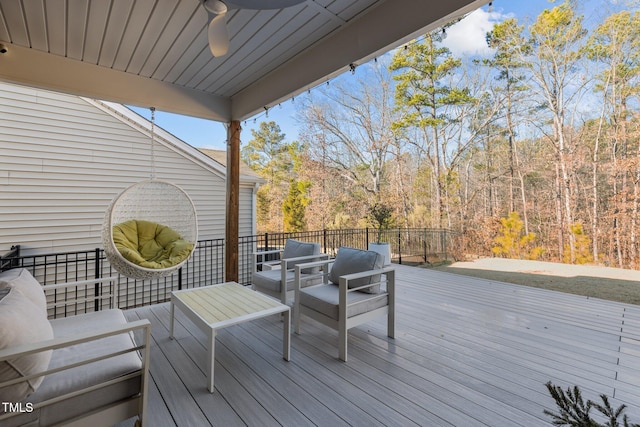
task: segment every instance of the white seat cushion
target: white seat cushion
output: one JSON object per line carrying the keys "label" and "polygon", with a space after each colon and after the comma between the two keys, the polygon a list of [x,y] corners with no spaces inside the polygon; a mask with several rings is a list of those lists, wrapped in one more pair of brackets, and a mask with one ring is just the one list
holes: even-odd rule
{"label": "white seat cushion", "polygon": [[[138,352],[130,352],[112,358],[47,375],[39,388],[24,402],[38,403],[56,396],[81,389],[140,370],[143,364]],[[7,426],[20,425],[28,421],[36,421],[36,425],[44,426],[59,423],[71,417],[81,415],[108,404],[116,402],[138,394],[140,390],[140,377],[136,377],[110,386],[50,405],[44,408],[9,419]],[[135,342],[129,333],[109,337],[56,350],[52,354],[50,369],[133,347]],[[50,320],[55,337],[64,337],[97,329],[127,323],[121,310],[113,309]]]}
{"label": "white seat cushion", "polygon": [[17,288],[26,296],[44,311],[46,311],[47,305],[46,298],[42,286],[32,275],[26,268],[16,268],[0,273],[0,289],[8,286]]}

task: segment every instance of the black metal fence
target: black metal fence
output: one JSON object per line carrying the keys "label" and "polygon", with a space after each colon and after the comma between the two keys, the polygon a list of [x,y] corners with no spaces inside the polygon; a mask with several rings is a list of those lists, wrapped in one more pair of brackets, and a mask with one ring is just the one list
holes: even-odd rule
{"label": "black metal fence", "polygon": [[[391,245],[391,260],[396,263],[425,262],[429,257],[448,258],[457,235],[448,230],[436,229],[385,229],[379,237],[376,229],[361,229],[324,230],[289,233],[267,233],[239,238],[239,284],[250,284],[254,252],[267,248],[283,248],[287,239],[291,238],[303,241],[320,243],[325,253],[335,256],[339,247],[344,246],[366,249],[369,243],[379,239]],[[118,306],[123,309],[167,301],[174,290],[203,286],[224,281],[225,250],[223,238],[199,241],[193,256],[177,273],[164,278],[152,280],[136,280],[120,275],[118,279]],[[83,280],[117,275],[106,259],[103,249],[99,248],[86,251],[33,255],[21,255],[20,246],[16,244],[10,252],[0,257],[0,271],[20,267],[27,268],[42,285]],[[102,308],[97,304],[77,307],[75,313],[96,310]],[[98,287],[87,286],[86,295],[94,293],[97,301],[101,291]],[[56,294],[53,298],[64,298]]]}
{"label": "black metal fence", "polygon": [[[320,243],[324,252],[334,256],[340,246],[345,246],[362,249],[366,249],[370,243],[377,241],[386,242],[391,245],[392,261],[399,264],[406,262],[426,262],[430,256],[445,258],[450,256],[453,240],[457,234],[449,230],[443,229],[409,228],[383,230],[379,233],[376,229],[366,228],[364,229],[349,229],[325,230],[285,233],[268,233],[240,238],[240,247],[254,245],[258,248],[276,248],[283,247],[288,238],[304,241]],[[242,257],[242,250],[239,256]]]}

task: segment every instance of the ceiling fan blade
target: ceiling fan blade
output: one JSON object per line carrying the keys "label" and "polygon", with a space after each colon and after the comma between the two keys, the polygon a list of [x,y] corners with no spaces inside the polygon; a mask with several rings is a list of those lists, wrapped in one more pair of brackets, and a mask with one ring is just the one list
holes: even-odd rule
{"label": "ceiling fan blade", "polygon": [[226,12],[221,14],[214,16],[209,25],[208,30],[208,38],[210,50],[214,57],[224,56],[228,52],[229,44],[229,35],[225,19]]}
{"label": "ceiling fan blade", "polygon": [[280,9],[290,7],[302,3],[307,0],[227,0],[226,3],[234,6],[241,9],[265,10],[270,9]]}
{"label": "ceiling fan blade", "polygon": [[227,11],[227,7],[225,3],[220,0],[201,0],[202,4],[204,8],[209,14],[214,16],[226,13]]}
{"label": "ceiling fan blade", "polygon": [[229,35],[225,18],[227,11],[227,3],[241,9],[265,10],[270,9],[280,9],[290,7],[302,3],[307,0],[233,0],[229,1],[215,0],[201,0],[202,4],[211,20],[208,29],[208,38],[210,50],[214,57],[224,56],[228,52],[229,46]]}

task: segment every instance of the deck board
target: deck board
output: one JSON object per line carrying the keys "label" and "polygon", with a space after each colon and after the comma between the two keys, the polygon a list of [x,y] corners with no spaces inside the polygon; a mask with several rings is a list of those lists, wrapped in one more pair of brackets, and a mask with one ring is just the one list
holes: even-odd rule
{"label": "deck board", "polygon": [[165,427],[259,425],[310,426],[370,425],[477,426],[551,426],[550,419],[542,411],[556,408],[544,385],[548,380],[564,388],[579,384],[585,397],[597,400],[600,393],[608,394],[614,406],[624,403],[631,421],[640,423],[640,307],[541,289],[404,266],[397,266],[396,339],[386,337],[386,321],[381,318],[349,331],[349,362],[337,360],[337,332],[303,316],[301,335],[292,334],[290,363],[282,359],[282,322],[277,315],[222,329],[217,335],[215,394],[206,390],[206,336],[177,310],[175,340],[170,340],[168,303],[128,310],[128,318],[148,318],[152,324],[151,384],[149,396],[149,425]]}

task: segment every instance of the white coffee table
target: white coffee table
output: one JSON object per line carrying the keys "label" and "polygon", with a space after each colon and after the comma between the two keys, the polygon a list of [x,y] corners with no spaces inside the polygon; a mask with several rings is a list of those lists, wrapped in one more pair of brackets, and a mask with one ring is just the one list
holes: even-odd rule
{"label": "white coffee table", "polygon": [[171,306],[170,336],[173,340],[174,328],[174,311],[176,306],[198,327],[209,336],[207,364],[208,380],[208,389],[212,394],[214,391],[214,373],[215,339],[217,330],[233,325],[275,314],[284,313],[283,338],[283,359],[290,361],[290,307],[274,299],[233,282],[229,282],[203,287],[171,292]]}

